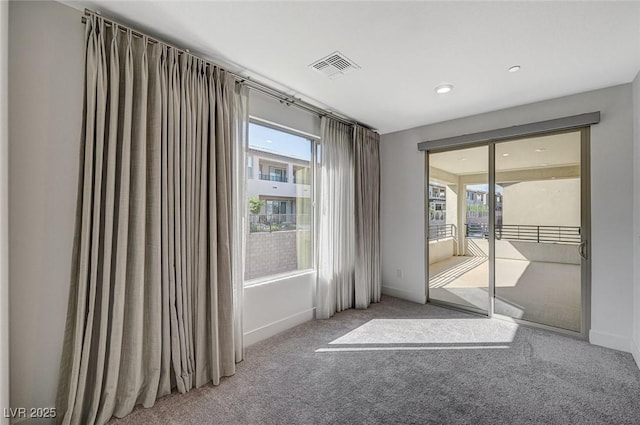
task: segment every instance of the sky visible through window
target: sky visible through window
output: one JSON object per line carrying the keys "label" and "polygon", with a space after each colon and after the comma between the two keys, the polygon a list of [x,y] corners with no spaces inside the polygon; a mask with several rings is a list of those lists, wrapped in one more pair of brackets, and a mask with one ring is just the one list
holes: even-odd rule
{"label": "sky visible through window", "polygon": [[311,143],[308,139],[252,123],[249,123],[249,147],[255,148],[283,155],[295,157],[309,161],[311,157]]}

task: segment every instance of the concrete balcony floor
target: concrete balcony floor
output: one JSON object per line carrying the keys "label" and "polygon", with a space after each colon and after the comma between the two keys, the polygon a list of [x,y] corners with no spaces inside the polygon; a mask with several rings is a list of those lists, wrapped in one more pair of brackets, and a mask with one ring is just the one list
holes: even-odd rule
{"label": "concrete balcony floor", "polygon": [[[496,258],[496,288],[495,313],[569,330],[580,331],[581,311],[581,282],[579,265]],[[488,310],[488,257],[455,256],[430,265],[429,298],[484,310]]]}

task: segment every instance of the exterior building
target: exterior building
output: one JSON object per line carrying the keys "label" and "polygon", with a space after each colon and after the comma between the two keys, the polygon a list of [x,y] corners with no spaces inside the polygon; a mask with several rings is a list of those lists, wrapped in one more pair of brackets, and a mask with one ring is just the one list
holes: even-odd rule
{"label": "exterior building", "polygon": [[247,151],[248,165],[247,195],[249,199],[258,199],[263,204],[258,215],[250,211],[250,223],[283,223],[290,224],[295,226],[301,215],[308,215],[310,211],[311,189],[310,160],[294,156],[277,153],[261,147],[251,146]]}
{"label": "exterior building", "polygon": [[[467,207],[466,220],[467,224],[487,225],[488,221],[488,191],[479,189],[474,189],[466,188],[466,203]],[[446,206],[447,202],[446,195],[446,187],[436,184],[429,184],[429,216],[431,225],[442,225],[446,224]],[[496,224],[501,226],[502,220],[503,194],[496,192]]]}
{"label": "exterior building", "polygon": [[[477,189],[466,189],[466,200],[467,208],[466,223],[471,224],[488,225],[489,198],[487,190]],[[496,225],[502,225],[503,193],[496,192],[495,196],[496,220]]]}
{"label": "exterior building", "polygon": [[312,194],[310,160],[293,155],[274,152],[264,147],[252,146],[248,147],[247,194],[249,205],[249,231],[246,242],[245,279],[249,280],[309,268],[312,264],[311,227],[311,200]]}
{"label": "exterior building", "polygon": [[443,186],[431,184],[429,186],[429,210],[430,222],[434,225],[446,224],[446,188]]}

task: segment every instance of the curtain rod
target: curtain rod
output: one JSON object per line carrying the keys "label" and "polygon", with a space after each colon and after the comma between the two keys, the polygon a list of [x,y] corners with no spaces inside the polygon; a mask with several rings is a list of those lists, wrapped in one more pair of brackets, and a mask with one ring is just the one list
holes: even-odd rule
{"label": "curtain rod", "polygon": [[117,25],[122,32],[131,32],[133,36],[140,38],[146,38],[149,43],[162,45],[174,49],[179,54],[186,54],[206,62],[208,65],[217,67],[232,75],[236,80],[238,84],[246,85],[252,89],[274,98],[288,106],[295,106],[299,108],[318,115],[322,117],[326,116],[348,125],[365,127],[370,130],[375,131],[373,127],[356,121],[352,119],[313,105],[298,98],[289,95],[279,90],[257,81],[253,80],[248,76],[243,76],[237,73],[230,71],[219,64],[203,57],[192,54],[188,49],[183,49],[137,30],[121,23],[105,17],[99,13],[88,9],[84,9],[84,16],[82,18],[82,24],[86,23],[87,17],[94,16],[104,19],[105,25],[110,26]]}

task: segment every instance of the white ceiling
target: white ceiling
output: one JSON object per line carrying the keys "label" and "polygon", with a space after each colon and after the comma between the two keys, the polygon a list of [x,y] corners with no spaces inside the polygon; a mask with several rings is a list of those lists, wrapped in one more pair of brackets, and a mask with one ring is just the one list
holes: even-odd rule
{"label": "white ceiling", "polygon": [[[289,93],[344,114],[374,127],[383,133],[624,83],[631,82],[640,68],[640,2],[398,2],[357,1],[353,2],[215,2],[165,1],[159,2],[63,1],[73,7],[97,10],[194,52],[234,65],[234,69],[286,89]],[[307,65],[337,50],[357,63],[362,69],[332,80],[310,69]],[[445,82],[455,85],[453,92],[443,96],[434,94],[434,86]],[[511,65],[523,66],[520,72],[507,73]]]}
{"label": "white ceiling", "polygon": [[[496,171],[504,171],[539,169],[554,167],[580,165],[580,131],[573,132],[515,140],[496,144],[495,155]],[[452,174],[460,175],[484,173],[488,173],[488,146],[481,146],[431,154],[429,160],[430,166],[434,167]]]}

